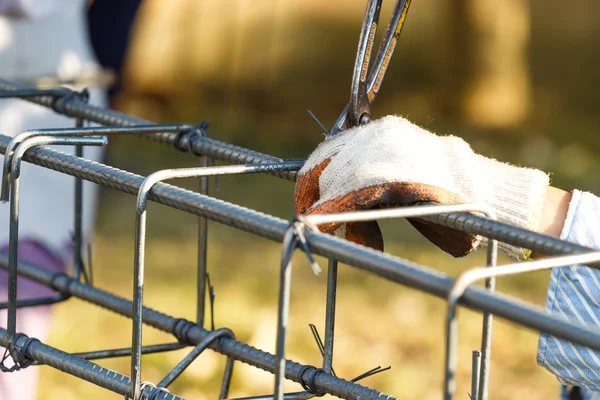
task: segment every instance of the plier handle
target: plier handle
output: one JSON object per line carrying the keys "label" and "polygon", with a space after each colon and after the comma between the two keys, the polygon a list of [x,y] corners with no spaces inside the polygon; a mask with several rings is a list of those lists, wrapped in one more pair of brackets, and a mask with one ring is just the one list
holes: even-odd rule
{"label": "plier handle", "polygon": [[369,0],[363,21],[354,68],[351,90],[350,101],[336,122],[330,134],[334,135],[342,131],[355,126],[365,124],[370,121],[371,105],[379,90],[384,76],[396,46],[399,35],[403,26],[412,0],[397,0],[394,7],[392,16],[381,43],[376,57],[374,66],[369,72],[369,65],[378,25],[381,7],[383,0]]}

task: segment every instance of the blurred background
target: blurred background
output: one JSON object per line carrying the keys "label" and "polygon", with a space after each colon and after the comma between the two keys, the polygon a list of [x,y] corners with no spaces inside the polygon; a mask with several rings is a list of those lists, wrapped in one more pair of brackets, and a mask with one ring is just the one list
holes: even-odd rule
{"label": "blurred background", "polygon": [[[463,0],[443,1],[414,1],[379,95],[373,107],[374,117],[398,113],[434,132],[462,136],[484,155],[549,171],[555,186],[600,192],[598,172],[600,81],[600,25],[596,23],[600,2],[583,0],[569,6],[560,0]],[[121,111],[159,123],[210,121],[210,137],[281,157],[306,157],[322,139],[321,130],[306,110],[310,109],[329,128],[348,101],[351,76],[366,1],[270,0],[181,0],[177,1],[143,0],[136,21],[122,79],[122,89],[112,104]],[[392,370],[365,380],[363,384],[405,399],[440,399],[442,386],[445,302],[346,266],[340,268],[334,367],[338,375],[349,379],[373,367],[392,365]],[[216,290],[215,324],[232,328],[240,340],[269,352],[274,351],[280,245],[213,223],[209,224],[209,271]],[[149,210],[145,299],[149,306],[178,317],[195,318],[196,221],[188,215],[151,203]],[[497,319],[492,352],[491,399],[557,399],[559,385],[553,376],[535,364],[537,334]],[[133,197],[104,189],[93,248],[96,285],[131,298],[135,203]],[[129,346],[131,324],[125,319],[74,299],[56,307],[51,344],[71,352]],[[318,365],[322,361],[307,324],[314,323],[323,333],[326,274],[315,278],[301,253],[295,263],[287,350],[291,360]],[[211,195],[287,219],[293,216],[293,183],[267,176],[221,177],[219,191],[211,184]],[[456,260],[432,247],[403,222],[383,224],[387,252],[452,275],[485,263],[482,253]],[[111,142],[107,163],[144,175],[162,168],[198,165],[198,158],[144,141],[120,138]],[[217,397],[224,358],[207,351],[179,379],[171,390],[187,398],[208,399]],[[39,399],[114,399],[121,397],[43,366]],[[461,309],[457,398],[468,399],[471,351],[479,347],[481,316]],[[239,363],[235,366],[231,397],[272,393],[273,375]],[[549,273],[536,273],[521,277],[500,279],[498,289],[543,306]],[[157,383],[187,352],[183,351],[144,357],[143,379]],[[146,326],[144,336],[146,344],[168,341],[168,337]],[[99,362],[129,375],[129,358]],[[385,26],[394,2],[385,0],[381,20]],[[182,182],[182,186],[197,188],[197,181]],[[300,390],[300,386],[288,383],[287,390]]]}

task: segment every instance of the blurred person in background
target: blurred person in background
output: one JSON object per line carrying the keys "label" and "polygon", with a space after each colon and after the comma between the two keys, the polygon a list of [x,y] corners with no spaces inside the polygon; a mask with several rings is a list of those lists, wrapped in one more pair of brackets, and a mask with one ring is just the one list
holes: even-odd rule
{"label": "blurred person in background", "polygon": [[114,72],[114,80],[108,88],[109,105],[113,106],[117,95],[121,92],[122,86],[121,78],[133,25],[142,0],[94,0],[90,6],[88,12],[88,20],[90,39],[94,52],[100,64],[104,69]]}
{"label": "blurred person in background", "polygon": [[[119,73],[123,63],[130,31],[140,0],[117,1],[113,0],[97,0],[88,8],[87,0],[0,0],[0,72],[3,77],[35,85],[41,82],[53,82],[52,86],[71,83],[70,88],[78,91],[89,88],[89,103],[99,106],[107,106],[107,91],[103,82],[104,68]],[[72,177],[24,162],[22,169],[24,178],[21,184],[21,212],[19,228],[19,258],[56,272],[65,272],[73,259],[72,235],[74,220],[74,181]],[[23,131],[33,129],[74,127],[74,120],[59,114],[50,109],[18,99],[1,99],[0,104],[0,134],[12,136]],[[39,369],[34,366],[11,373],[0,373],[0,400],[30,400],[35,399]],[[37,306],[18,309],[17,331],[44,341],[49,333],[51,321],[51,306]],[[96,212],[97,186],[88,182],[83,182],[84,205],[83,214],[84,240],[89,240]],[[18,299],[35,299],[54,295],[53,290],[21,277],[18,282]],[[5,253],[8,248],[9,204],[0,204],[0,247]],[[0,269],[0,302],[7,302],[7,272]],[[104,151],[98,147],[85,147],[84,158],[100,161]],[[115,95],[121,84],[118,79],[108,89],[108,95]],[[0,310],[0,326],[6,327],[7,310]],[[56,149],[74,155],[74,147],[60,146]]]}

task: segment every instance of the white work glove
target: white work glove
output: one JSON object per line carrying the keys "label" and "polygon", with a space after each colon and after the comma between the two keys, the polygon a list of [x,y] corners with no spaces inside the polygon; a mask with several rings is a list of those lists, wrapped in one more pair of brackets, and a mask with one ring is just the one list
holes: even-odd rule
{"label": "white work glove", "polygon": [[[400,117],[388,116],[325,139],[310,156],[298,175],[295,197],[296,213],[305,215],[405,206],[423,202],[435,202],[443,204],[476,203],[485,204],[495,209],[499,221],[531,230],[537,229],[549,181],[548,176],[542,171],[514,166],[475,154],[465,140],[452,136],[437,136]],[[462,257],[483,244],[480,237],[411,218],[410,223],[434,244],[456,257]],[[346,224],[337,232],[347,239],[377,249],[384,249],[381,232],[376,222]],[[513,258],[525,259],[530,256],[527,250],[503,244],[502,249]],[[339,229],[341,224],[331,224],[318,227],[325,232],[332,233]]]}

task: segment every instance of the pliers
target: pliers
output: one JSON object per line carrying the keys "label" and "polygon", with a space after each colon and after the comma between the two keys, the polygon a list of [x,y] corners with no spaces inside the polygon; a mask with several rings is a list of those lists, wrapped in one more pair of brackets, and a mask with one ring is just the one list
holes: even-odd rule
{"label": "pliers", "polygon": [[370,60],[378,25],[381,7],[383,0],[369,0],[363,21],[354,68],[351,90],[350,102],[338,118],[329,135],[334,135],[349,128],[369,123],[371,114],[371,105],[379,90],[384,76],[396,46],[399,35],[403,26],[412,0],[396,0],[391,19],[379,48],[375,61],[374,67],[369,71]]}

